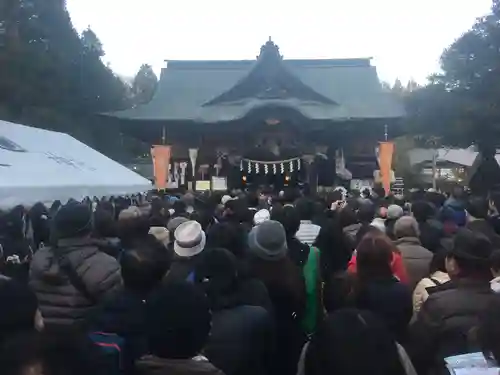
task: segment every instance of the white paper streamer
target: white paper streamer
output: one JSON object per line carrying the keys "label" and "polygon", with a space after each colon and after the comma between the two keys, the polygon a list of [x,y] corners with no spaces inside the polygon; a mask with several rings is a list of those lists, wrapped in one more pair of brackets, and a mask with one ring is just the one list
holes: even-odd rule
{"label": "white paper streamer", "polygon": [[186,171],[188,164],[187,162],[182,162],[180,163],[181,175],[181,184],[184,185],[185,183]]}
{"label": "white paper streamer", "polygon": [[191,148],[187,151],[189,151],[189,155],[192,167],[192,177],[195,178],[196,174],[196,162],[198,154],[198,149],[196,148]]}
{"label": "white paper streamer", "polygon": [[216,165],[215,163],[213,167],[216,171],[216,176],[220,176],[219,175],[221,169],[221,165],[217,163]]}
{"label": "white paper streamer", "polygon": [[179,169],[179,164],[180,163],[176,162],[174,164],[174,180],[177,182],[179,182],[180,178]]}

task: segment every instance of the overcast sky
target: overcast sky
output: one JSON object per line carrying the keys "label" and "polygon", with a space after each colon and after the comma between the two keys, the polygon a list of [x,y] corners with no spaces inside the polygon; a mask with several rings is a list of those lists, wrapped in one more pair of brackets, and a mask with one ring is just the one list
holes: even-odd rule
{"label": "overcast sky", "polygon": [[398,76],[404,81],[413,78],[424,83],[427,76],[439,69],[439,57],[443,49],[470,27],[476,18],[488,12],[491,0],[270,0],[239,1],[235,0],[66,0],[75,27],[80,31],[90,25],[104,44],[106,59],[118,75],[133,76],[141,64],[150,63],[159,71],[167,59],[253,59],[258,54],[260,46],[271,36],[278,45],[285,58],[326,58],[373,57],[381,79],[393,82]]}

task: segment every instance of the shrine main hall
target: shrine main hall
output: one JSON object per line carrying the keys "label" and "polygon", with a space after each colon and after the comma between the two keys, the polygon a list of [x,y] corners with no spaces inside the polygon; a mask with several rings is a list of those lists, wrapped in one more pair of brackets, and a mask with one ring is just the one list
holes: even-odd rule
{"label": "shrine main hall", "polygon": [[270,38],[260,49],[258,56],[252,60],[208,61],[167,61],[167,66],[163,68],[156,93],[150,103],[107,115],[118,121],[124,133],[155,145],[171,145],[169,183],[178,188],[195,186],[194,181],[226,178],[228,187],[271,185],[278,187],[285,185],[308,184],[313,188],[341,183],[345,185],[351,180],[373,180],[374,171],[378,169],[376,150],[378,143],[397,131],[405,114],[403,106],[391,93],[383,88],[370,58],[328,59],[286,59]]}

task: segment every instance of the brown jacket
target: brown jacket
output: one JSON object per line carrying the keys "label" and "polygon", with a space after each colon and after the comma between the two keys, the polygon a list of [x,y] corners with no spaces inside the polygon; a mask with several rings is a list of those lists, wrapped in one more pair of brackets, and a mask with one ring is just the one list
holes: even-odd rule
{"label": "brown jacket", "polygon": [[421,280],[429,275],[429,268],[433,255],[430,251],[422,246],[420,240],[415,237],[404,237],[397,240],[395,243],[402,256],[403,262],[407,271],[409,281],[408,284],[412,292],[420,280]]}
{"label": "brown jacket", "polygon": [[144,357],[136,363],[137,370],[139,375],[224,375],[222,371],[213,366],[206,358],[200,357],[189,359],[164,359],[153,356]]}
{"label": "brown jacket", "polygon": [[[82,322],[86,317],[90,309],[108,294],[121,286],[122,282],[119,263],[115,259],[99,250],[90,239],[70,239],[59,241],[59,248],[43,248],[36,252],[31,263],[29,283],[37,296],[44,321],[48,325],[69,325]],[[59,254],[59,259],[65,259],[75,272],[85,289],[84,293],[71,282],[67,272],[61,268],[58,258],[55,254]]]}
{"label": "brown jacket", "polygon": [[469,349],[468,339],[470,330],[478,324],[478,318],[494,298],[500,298],[492,292],[488,281],[479,281],[465,278],[451,281],[433,288],[428,288],[429,296],[420,311],[415,322],[410,329],[409,353],[419,374],[426,374],[430,370],[443,368],[443,359],[449,356],[466,353]]}

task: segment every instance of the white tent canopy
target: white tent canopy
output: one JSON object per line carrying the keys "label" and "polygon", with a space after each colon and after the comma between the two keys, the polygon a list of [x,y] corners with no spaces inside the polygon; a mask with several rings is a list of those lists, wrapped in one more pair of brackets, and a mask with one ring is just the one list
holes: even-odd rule
{"label": "white tent canopy", "polygon": [[56,200],[64,201],[70,198],[79,199],[96,196],[124,195],[147,191],[151,189],[150,181],[85,145],[69,135],[16,124],[0,120],[0,207],[7,208],[20,204],[31,205],[37,202],[48,202]]}

